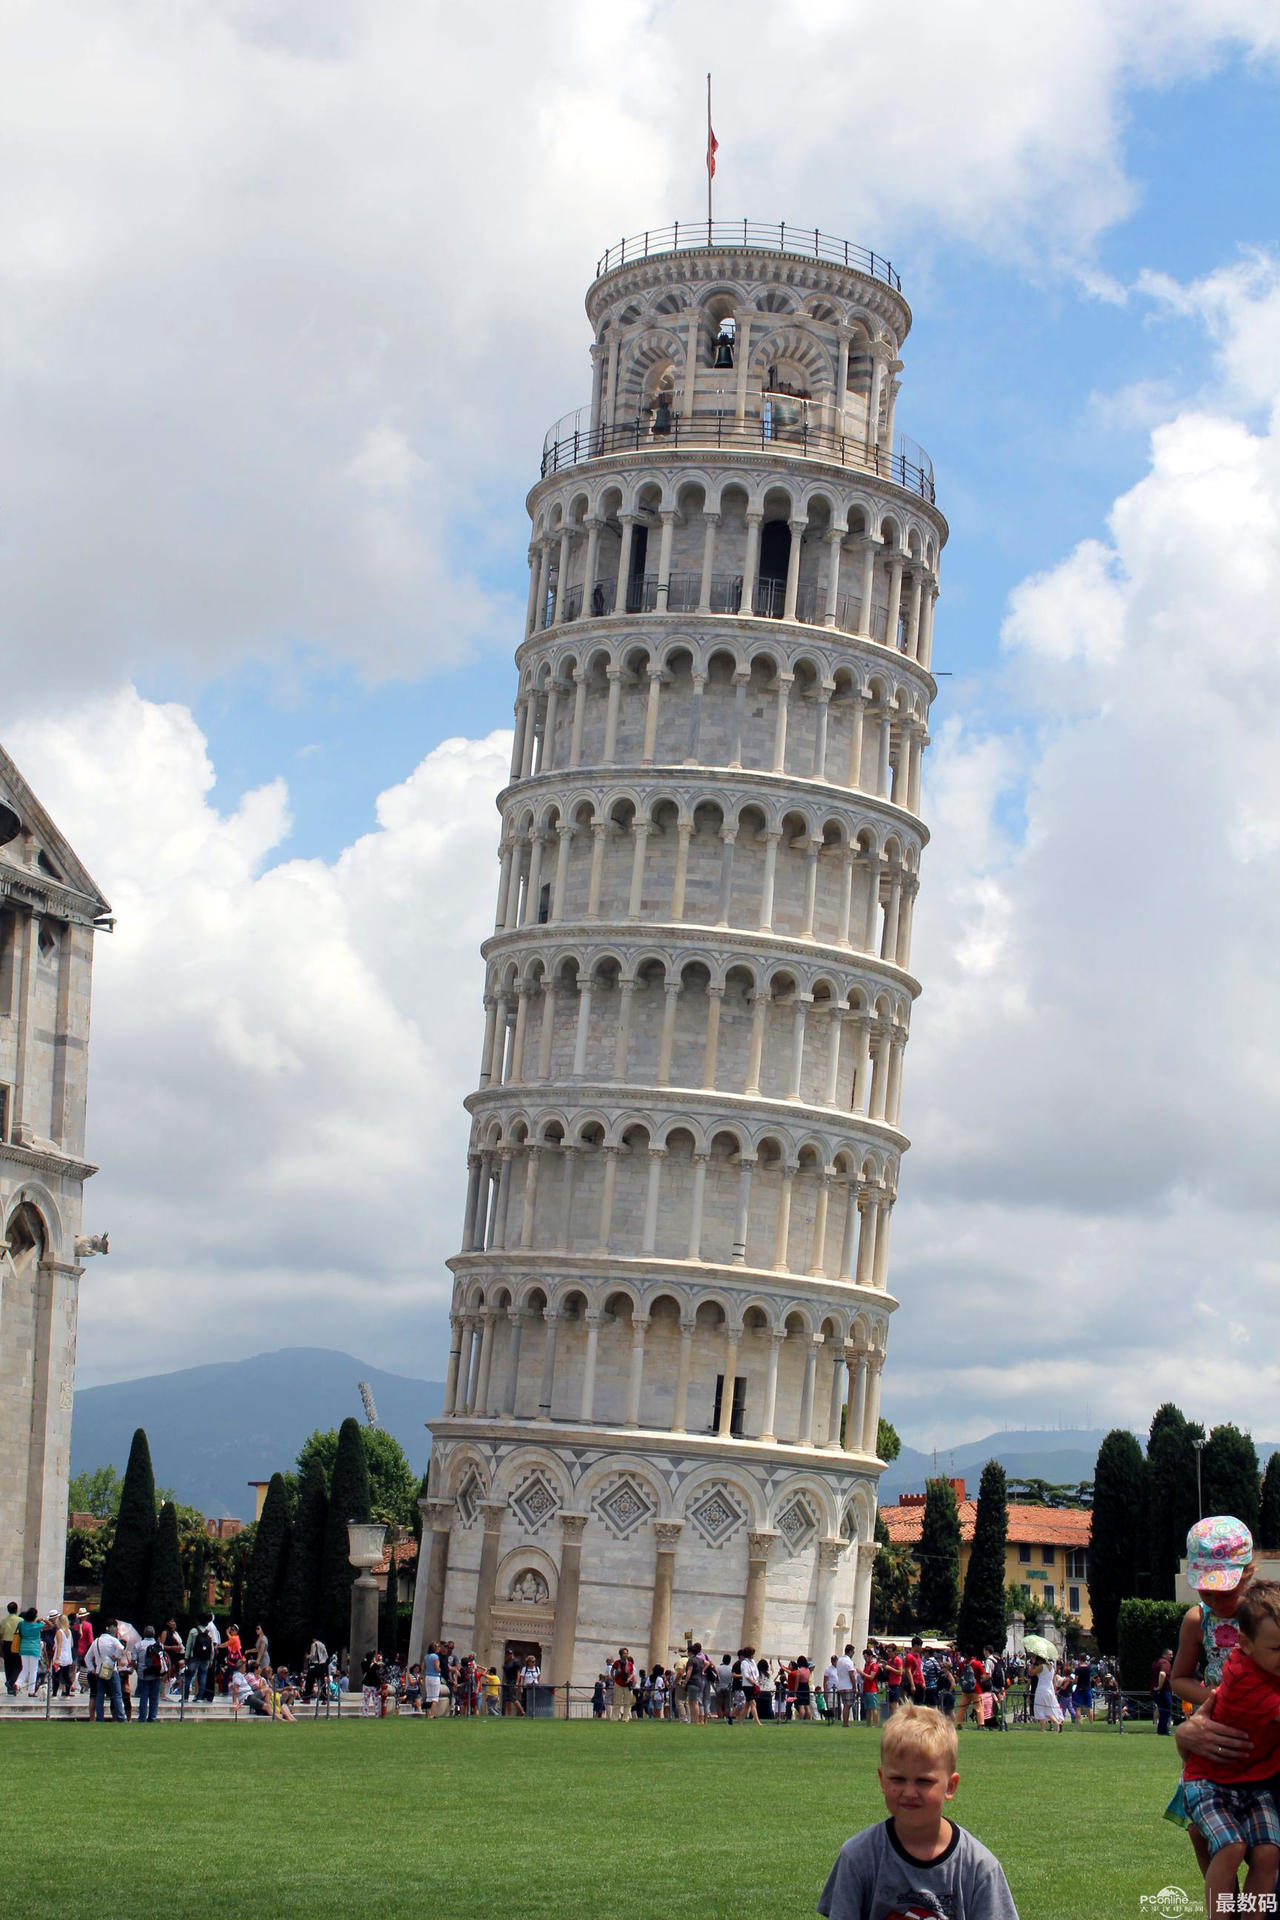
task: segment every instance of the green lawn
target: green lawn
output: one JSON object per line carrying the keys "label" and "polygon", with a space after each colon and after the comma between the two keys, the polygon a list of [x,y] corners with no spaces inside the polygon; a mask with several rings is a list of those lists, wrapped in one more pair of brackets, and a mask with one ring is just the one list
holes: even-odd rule
{"label": "green lawn", "polygon": [[[240,1920],[240,1916],[372,1916],[374,1920],[487,1915],[638,1920],[670,1915],[777,1917],[810,1913],[840,1842],[882,1815],[874,1771],[875,1733],[803,1726],[748,1728],[517,1722],[361,1721],[126,1726],[0,1722],[5,1920],[74,1920],[92,1912],[139,1920],[172,1913],[198,1920]],[[1174,1745],[1136,1727],[1121,1735],[1101,1727],[1052,1736],[1030,1729],[963,1736],[957,1816],[1002,1858],[1023,1920],[1139,1920],[1140,1897],[1172,1884],[1202,1898],[1187,1838],[1159,1817],[1175,1779]]]}

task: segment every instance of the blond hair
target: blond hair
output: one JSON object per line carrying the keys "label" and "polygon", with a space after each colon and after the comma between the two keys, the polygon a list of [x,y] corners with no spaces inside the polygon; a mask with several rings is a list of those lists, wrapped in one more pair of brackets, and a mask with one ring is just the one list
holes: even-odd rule
{"label": "blond hair", "polygon": [[907,1754],[922,1755],[941,1763],[949,1776],[957,1771],[958,1738],[954,1720],[930,1707],[903,1705],[896,1710],[882,1730],[880,1758],[883,1767]]}
{"label": "blond hair", "polygon": [[1237,1606],[1235,1617],[1239,1630],[1252,1641],[1263,1621],[1268,1619],[1280,1626],[1280,1583],[1273,1581],[1259,1581],[1251,1584]]}

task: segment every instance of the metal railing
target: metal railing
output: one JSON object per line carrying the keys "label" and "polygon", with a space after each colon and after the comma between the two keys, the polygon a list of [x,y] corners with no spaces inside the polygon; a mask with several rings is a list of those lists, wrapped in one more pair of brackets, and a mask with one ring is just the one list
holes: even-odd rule
{"label": "metal railing", "polygon": [[739,247],[829,261],[878,280],[901,292],[901,279],[889,260],[867,248],[794,223],[762,223],[747,220],[707,220],[680,222],[625,238],[609,247],[596,263],[596,279],[622,266],[663,254],[724,247]]}
{"label": "metal railing", "polygon": [[895,451],[889,452],[857,435],[845,434],[811,424],[803,407],[793,405],[785,416],[781,408],[766,410],[758,420],[738,424],[733,414],[700,412],[687,419],[674,414],[660,431],[648,417],[594,427],[577,425],[562,435],[558,421],[545,438],[540,468],[541,478],[595,459],[626,453],[663,454],[673,448],[762,451],[787,457],[807,458],[874,474],[935,504],[936,492],[932,463],[913,442],[909,447],[920,457],[912,460],[902,436],[895,435]]}

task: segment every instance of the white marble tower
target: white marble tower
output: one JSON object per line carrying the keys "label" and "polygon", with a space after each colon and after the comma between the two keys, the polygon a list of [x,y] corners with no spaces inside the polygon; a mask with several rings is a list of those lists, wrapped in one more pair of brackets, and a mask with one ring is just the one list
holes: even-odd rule
{"label": "white marble tower", "polygon": [[609,249],[590,288],[592,404],[550,430],[529,504],[533,534],[510,785],[504,790],[496,928],[485,946],[487,1015],[473,1120],[463,1250],[457,1255],[446,1405],[435,1435],[413,1648],[443,1633],[488,1662],[508,1640],[536,1644],[554,1681],[593,1679],[610,1647],[666,1664],[688,1630],[709,1645],[815,1656],[867,1633],[892,1204],[897,1191],[903,1058],[916,982],[910,971],[911,924],[925,830],[918,813],[939,553],[946,536],[926,456],[893,431],[901,349],[911,316],[887,261],[811,230],[720,223],[655,232]]}
{"label": "white marble tower", "polygon": [[111,908],[9,758],[0,748],[0,1599],[47,1610],[62,1603],[81,1256],[91,1248],[79,1235],[83,1184],[96,1169],[84,1161],[91,970],[94,932]]}

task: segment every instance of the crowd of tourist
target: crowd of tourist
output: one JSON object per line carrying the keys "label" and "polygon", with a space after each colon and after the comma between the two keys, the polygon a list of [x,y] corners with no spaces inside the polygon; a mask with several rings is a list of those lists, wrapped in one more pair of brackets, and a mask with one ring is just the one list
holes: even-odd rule
{"label": "crowd of tourist", "polygon": [[[85,1607],[72,1614],[52,1612],[41,1620],[34,1606],[23,1611],[12,1601],[0,1621],[0,1641],[8,1696],[33,1698],[47,1687],[50,1701],[58,1696],[86,1698],[89,1718],[147,1722],[157,1720],[160,1702],[211,1702],[221,1697],[255,1715],[291,1720],[293,1702],[302,1696],[304,1683],[284,1665],[272,1665],[267,1637],[260,1625],[247,1648],[234,1622],[223,1636],[212,1614],[182,1635],[171,1618],[161,1628],[103,1619],[97,1629]],[[327,1653],[323,1653],[324,1686],[338,1686]]]}
{"label": "crowd of tourist", "polygon": [[[904,1703],[931,1707],[965,1725],[1004,1730],[1013,1716],[1056,1728],[1095,1717],[1099,1692],[1112,1722],[1125,1710],[1118,1680],[1108,1662],[1051,1662],[1006,1655],[990,1647],[964,1656],[956,1646],[928,1646],[917,1636],[908,1647],[874,1641],[859,1653],[849,1644],[820,1667],[810,1656],[767,1657],[748,1646],[717,1656],[695,1640],[672,1666],[638,1664],[624,1645],[597,1676],[589,1704],[594,1718],[713,1724],[811,1723],[880,1725]],[[87,1609],[41,1617],[11,1601],[0,1625],[7,1694],[85,1697],[93,1718],[155,1720],[161,1701],[201,1704],[223,1698],[254,1715],[292,1719],[294,1705],[334,1700],[346,1691],[346,1675],[317,1636],[296,1668],[273,1661],[264,1629],[244,1637],[233,1623],[223,1635],[211,1614],[181,1635],[172,1619],[159,1628],[105,1620],[96,1631]],[[554,1711],[535,1654],[508,1647],[500,1664],[487,1665],[445,1641],[429,1645],[422,1660],[409,1666],[375,1651],[362,1663],[361,1712],[369,1716],[517,1717]]]}

